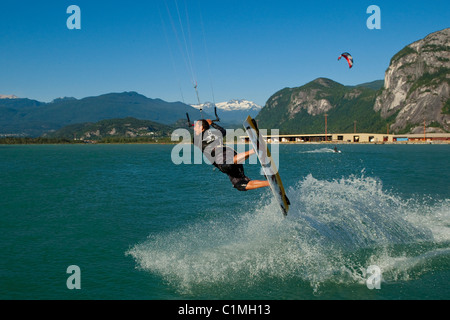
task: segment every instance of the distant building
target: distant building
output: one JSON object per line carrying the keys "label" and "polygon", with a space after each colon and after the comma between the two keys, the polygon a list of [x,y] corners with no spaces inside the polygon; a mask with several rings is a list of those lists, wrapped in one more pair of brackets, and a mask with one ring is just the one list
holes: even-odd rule
{"label": "distant building", "polygon": [[[450,133],[430,133],[425,135],[421,134],[406,134],[402,135],[388,134],[360,133],[335,133],[331,134],[312,134],[268,135],[266,140],[270,143],[318,143],[322,142],[339,143],[385,143],[408,142],[443,142],[450,143]],[[241,136],[242,141],[249,142],[248,136]]]}
{"label": "distant building", "polygon": [[394,138],[394,142],[406,142],[404,141],[411,142],[418,142],[422,141],[429,142],[446,142],[450,143],[450,133],[428,133],[424,134],[413,134],[395,135]]}

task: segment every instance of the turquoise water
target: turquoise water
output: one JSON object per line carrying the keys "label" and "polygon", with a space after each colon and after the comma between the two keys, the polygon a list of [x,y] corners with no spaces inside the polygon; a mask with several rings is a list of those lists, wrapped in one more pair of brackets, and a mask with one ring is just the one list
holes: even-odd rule
{"label": "turquoise water", "polygon": [[[171,160],[172,145],[46,145],[42,146],[0,146],[0,253],[0,299],[378,299],[450,299],[450,145],[339,145],[342,154],[333,153],[330,147],[322,145],[280,145],[280,172],[292,204],[288,217],[283,219],[267,188],[241,193],[232,188],[228,178],[208,165],[174,165]],[[80,290],[68,290],[66,283],[68,278],[67,267],[77,265],[81,269]],[[382,276],[379,289],[369,289],[366,282],[370,275],[369,266],[378,266]],[[259,178],[259,165],[245,164],[246,172],[250,178]]]}

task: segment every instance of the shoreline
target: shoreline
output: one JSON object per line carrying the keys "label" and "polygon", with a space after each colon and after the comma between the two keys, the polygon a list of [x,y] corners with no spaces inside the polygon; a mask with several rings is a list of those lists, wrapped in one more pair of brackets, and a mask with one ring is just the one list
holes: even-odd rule
{"label": "shoreline", "polygon": [[[160,142],[85,142],[81,141],[71,142],[58,142],[44,141],[34,142],[30,141],[24,142],[4,142],[0,140],[0,146],[15,145],[172,145],[185,144],[192,145],[192,143],[181,143],[176,141]],[[323,145],[327,146],[342,145],[450,145],[450,141],[409,141],[387,142],[345,142],[339,141],[317,142],[281,142],[273,143],[271,144],[286,145]],[[249,144],[251,143],[234,143],[234,145]]]}

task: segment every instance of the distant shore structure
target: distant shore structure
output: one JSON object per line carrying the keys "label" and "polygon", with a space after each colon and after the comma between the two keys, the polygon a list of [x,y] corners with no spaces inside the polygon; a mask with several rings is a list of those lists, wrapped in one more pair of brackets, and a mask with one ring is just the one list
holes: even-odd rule
{"label": "distant shore structure", "polygon": [[[373,144],[382,143],[406,143],[410,142],[419,143],[446,143],[450,144],[450,133],[437,133],[417,134],[386,134],[364,133],[335,133],[331,134],[311,134],[269,135],[265,136],[268,143],[375,143]],[[241,140],[246,143],[249,141],[248,136],[240,136]]]}

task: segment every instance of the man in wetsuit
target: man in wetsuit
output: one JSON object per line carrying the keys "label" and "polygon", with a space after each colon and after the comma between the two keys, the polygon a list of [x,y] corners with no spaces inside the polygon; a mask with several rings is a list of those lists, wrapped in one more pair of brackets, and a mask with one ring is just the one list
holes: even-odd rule
{"label": "man in wetsuit", "polygon": [[269,182],[266,180],[252,180],[245,176],[242,163],[255,152],[252,150],[239,154],[233,149],[223,145],[223,138],[226,134],[226,130],[214,123],[209,119],[205,120],[203,119],[196,122],[194,126],[194,132],[195,136],[194,140],[194,144],[201,149],[210,162],[222,172],[228,175],[231,182],[236,189],[240,191],[246,191],[269,186]]}

